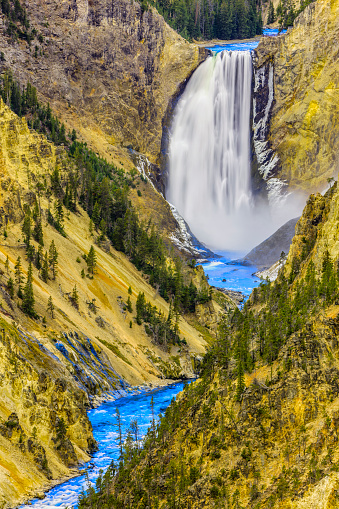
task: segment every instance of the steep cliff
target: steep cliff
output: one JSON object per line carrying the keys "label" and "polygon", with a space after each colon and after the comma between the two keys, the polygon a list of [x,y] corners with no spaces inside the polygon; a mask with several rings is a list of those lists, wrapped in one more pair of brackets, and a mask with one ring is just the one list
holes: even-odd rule
{"label": "steep cliff", "polygon": [[[272,179],[271,186],[280,191],[286,181],[291,188],[303,191],[322,190],[327,184],[327,179],[336,174],[338,169],[339,81],[339,66],[337,41],[339,37],[339,1],[318,0],[308,6],[294,22],[294,28],[276,38],[263,37],[256,51],[255,65],[258,85],[261,76],[267,87],[271,75],[274,96],[267,91],[257,119],[261,124],[260,129],[267,128],[265,143],[258,147],[262,159],[261,164],[265,179]],[[258,141],[265,141],[258,136]]]}
{"label": "steep cliff", "polygon": [[4,19],[1,30],[1,47],[4,54],[4,67],[10,67],[21,83],[25,84],[29,81],[36,87],[42,100],[50,103],[53,109],[69,128],[75,128],[94,149],[107,157],[117,160],[128,159],[127,151],[121,149],[129,145],[148,156],[155,162],[159,156],[163,117],[170,99],[176,92],[178,87],[192,72],[204,56],[204,51],[184,40],[164,22],[163,18],[153,9],[144,11],[139,3],[123,0],[113,3],[107,0],[62,0],[25,1],[30,22],[42,37],[34,42],[37,52],[25,42],[13,40],[6,35],[6,23]]}
{"label": "steep cliff", "polygon": [[79,388],[72,376],[54,354],[42,343],[48,344],[45,339],[38,340],[22,327],[11,326],[1,318],[2,335],[0,345],[1,394],[0,399],[0,507],[8,507],[54,484],[56,479],[73,475],[77,472],[78,463],[88,461],[96,446],[92,436],[92,428],[86,412],[90,405],[87,393]]}

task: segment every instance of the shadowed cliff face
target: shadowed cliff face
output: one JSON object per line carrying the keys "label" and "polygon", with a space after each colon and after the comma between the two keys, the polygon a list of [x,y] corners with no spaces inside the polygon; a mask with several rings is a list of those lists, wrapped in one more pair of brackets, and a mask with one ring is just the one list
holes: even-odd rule
{"label": "shadowed cliff face", "polygon": [[339,0],[326,1],[318,0],[307,8],[295,21],[294,28],[285,35],[274,38],[263,38],[256,51],[257,57],[255,64],[257,70],[267,67],[271,61],[274,67],[274,101],[271,111],[271,119],[268,137],[269,145],[280,159],[273,171],[275,177],[287,180],[290,186],[299,190],[324,189],[328,177],[336,174],[338,169],[339,83],[338,45],[333,42],[339,39]]}
{"label": "shadowed cliff face", "polygon": [[[2,28],[0,38],[5,58],[5,66],[11,68],[22,84],[29,81],[37,88],[43,101],[50,102],[53,109],[71,128],[75,127],[94,148],[109,157],[119,157],[116,152],[121,145],[131,145],[155,161],[160,151],[162,120],[169,100],[179,86],[199,63],[200,57],[199,48],[187,42],[166,25],[162,17],[154,9],[143,13],[139,3],[122,0],[112,2],[108,0],[37,0],[25,2],[31,23],[44,38],[41,43],[35,38],[30,51],[27,43],[10,41]],[[39,50],[35,54],[35,45]]]}

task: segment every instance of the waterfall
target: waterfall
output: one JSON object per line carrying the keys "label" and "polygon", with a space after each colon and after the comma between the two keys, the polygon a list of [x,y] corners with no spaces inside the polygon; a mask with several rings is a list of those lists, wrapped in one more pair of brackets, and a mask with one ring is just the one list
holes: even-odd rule
{"label": "waterfall", "polygon": [[169,147],[169,175],[166,193],[167,199],[173,203],[198,238],[212,248],[227,249],[246,249],[250,243],[247,230],[253,228],[251,185],[250,140],[250,121],[252,74],[252,63],[250,51],[224,51],[207,59],[195,72],[189,82],[175,109]]}

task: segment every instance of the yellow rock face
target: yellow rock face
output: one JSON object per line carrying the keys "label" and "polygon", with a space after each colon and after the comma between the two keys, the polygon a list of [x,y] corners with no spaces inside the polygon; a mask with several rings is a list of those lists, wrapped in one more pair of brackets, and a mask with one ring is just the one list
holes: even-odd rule
{"label": "yellow rock face", "polygon": [[270,58],[274,63],[274,86],[275,102],[273,107],[269,139],[271,145],[280,158],[281,168],[277,176],[288,181],[289,185],[293,188],[305,191],[322,190],[327,183],[327,178],[338,174],[339,135],[339,65],[337,43],[339,39],[339,0],[318,0],[310,5],[296,20],[293,28],[287,34],[274,38],[262,38],[257,50],[259,67]]}

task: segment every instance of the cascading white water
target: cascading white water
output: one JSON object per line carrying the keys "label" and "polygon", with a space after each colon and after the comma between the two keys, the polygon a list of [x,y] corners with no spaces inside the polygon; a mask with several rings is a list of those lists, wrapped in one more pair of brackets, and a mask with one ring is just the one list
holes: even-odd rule
{"label": "cascading white water", "polygon": [[252,64],[250,51],[224,51],[208,59],[195,71],[178,103],[175,111],[169,148],[169,176],[166,194],[169,201],[174,204],[200,240],[213,248],[242,249],[249,246],[246,223],[251,228],[251,214],[252,204],[250,174],[250,123]]}

